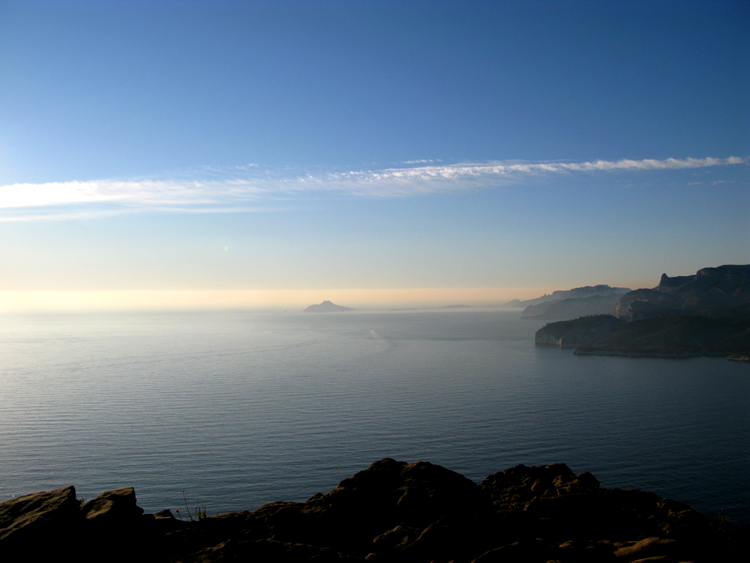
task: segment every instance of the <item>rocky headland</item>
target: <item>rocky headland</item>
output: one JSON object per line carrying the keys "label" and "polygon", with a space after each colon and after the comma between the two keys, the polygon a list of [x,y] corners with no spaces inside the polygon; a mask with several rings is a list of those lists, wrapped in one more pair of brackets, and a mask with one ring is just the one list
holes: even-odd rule
{"label": "rocky headland", "polygon": [[718,356],[747,361],[750,357],[750,265],[728,265],[715,268],[704,268],[692,276],[670,277],[663,273],[658,286],[653,289],[640,289],[624,294],[617,302],[610,314],[585,316],[578,319],[547,324],[535,334],[535,344],[574,348],[573,354],[586,355],[608,355],[675,358],[705,356]]}
{"label": "rocky headland", "polygon": [[666,274],[662,274],[659,285],[652,289],[640,289],[627,293],[619,300],[612,313],[616,317],[631,321],[667,315],[673,316],[686,315],[709,317],[728,317],[750,313],[750,265],[725,265],[714,268],[703,268],[694,275],[670,277]]}
{"label": "rocky headland", "polygon": [[143,515],[132,488],[115,489],[81,505],[72,486],[23,496],[0,503],[0,553],[5,561],[74,561],[213,562],[245,561],[260,562],[377,562],[444,563],[630,562],[659,561],[664,563],[729,561],[744,550],[750,537],[748,526],[735,525],[722,518],[703,515],[676,501],[633,489],[605,489],[589,472],[575,474],[564,464],[529,467],[520,465],[489,476],[479,485],[455,472],[427,462],[408,463],[383,458],[324,494],[317,493],[304,502],[274,502],[251,512],[228,513],[189,521],[175,519],[170,511]]}

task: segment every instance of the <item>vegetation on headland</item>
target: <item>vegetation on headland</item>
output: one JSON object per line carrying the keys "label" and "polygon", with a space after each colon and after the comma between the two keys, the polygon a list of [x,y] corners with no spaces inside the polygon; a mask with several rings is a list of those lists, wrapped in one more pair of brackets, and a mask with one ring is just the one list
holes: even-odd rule
{"label": "vegetation on headland", "polygon": [[573,353],[580,355],[600,354],[648,357],[678,357],[750,355],[750,317],[710,318],[695,316],[659,316],[652,318],[626,323],[619,329],[608,336],[590,345],[579,346]]}

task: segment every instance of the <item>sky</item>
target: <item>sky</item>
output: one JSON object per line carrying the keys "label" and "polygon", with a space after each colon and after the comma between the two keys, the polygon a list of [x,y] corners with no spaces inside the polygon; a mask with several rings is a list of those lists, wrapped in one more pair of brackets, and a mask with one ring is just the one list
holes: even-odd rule
{"label": "sky", "polygon": [[662,273],[687,276],[704,267],[750,262],[750,3],[742,1],[619,2],[477,1],[126,1],[0,1],[0,311],[277,307],[301,307],[327,299],[355,307],[486,305],[587,285],[655,287]]}

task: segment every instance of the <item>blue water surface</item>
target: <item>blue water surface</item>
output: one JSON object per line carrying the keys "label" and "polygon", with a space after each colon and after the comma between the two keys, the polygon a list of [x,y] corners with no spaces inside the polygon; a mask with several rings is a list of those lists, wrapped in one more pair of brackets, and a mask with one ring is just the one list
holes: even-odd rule
{"label": "blue water surface", "polygon": [[275,500],[301,501],[386,456],[406,461],[428,460],[477,480],[517,464],[567,463],[575,472],[590,470],[605,487],[636,487],[687,503],[701,512],[723,512],[736,521],[750,522],[750,366],[713,358],[670,360],[574,356],[561,349],[534,347],[533,336],[542,323],[520,319],[517,312],[464,309],[437,311],[357,312],[335,314],[175,313],[72,315],[35,315],[3,318],[0,328],[0,499],[71,484],[87,499],[114,487],[135,486],[139,504],[147,511],[184,508],[183,492],[190,506],[205,505],[209,514],[250,509]]}

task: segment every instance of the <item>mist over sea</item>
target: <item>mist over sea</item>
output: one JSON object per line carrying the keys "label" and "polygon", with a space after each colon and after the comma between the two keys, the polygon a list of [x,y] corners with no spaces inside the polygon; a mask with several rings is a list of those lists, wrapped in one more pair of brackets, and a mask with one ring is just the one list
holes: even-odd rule
{"label": "mist over sea", "polygon": [[573,356],[563,349],[534,347],[534,333],[544,323],[520,319],[517,312],[466,309],[435,311],[357,312],[334,314],[180,313],[5,316],[0,323],[0,499],[73,484],[81,497],[91,498],[112,487],[135,486],[139,504],[147,511],[184,509],[183,490],[190,504],[205,504],[209,514],[250,509],[275,500],[302,501],[384,457],[441,464],[476,481],[517,464],[567,463],[574,472],[591,471],[607,488],[631,486],[687,503],[701,512],[723,512],[736,521],[750,522],[750,366],[721,359],[663,360]]}

